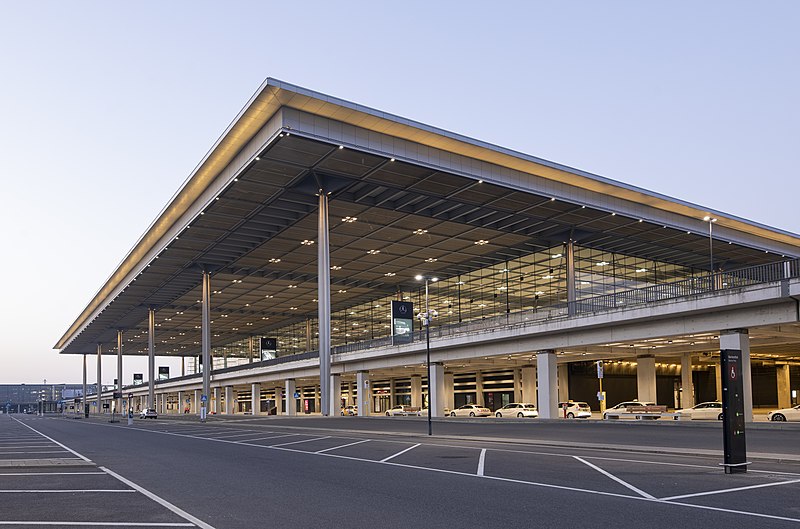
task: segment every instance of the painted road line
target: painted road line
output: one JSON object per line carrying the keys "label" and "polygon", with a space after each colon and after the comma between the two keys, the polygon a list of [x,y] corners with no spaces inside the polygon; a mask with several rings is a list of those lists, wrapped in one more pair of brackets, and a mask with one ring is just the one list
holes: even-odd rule
{"label": "painted road line", "polygon": [[10,493],[135,493],[138,491],[131,489],[65,489],[61,490],[35,489],[36,490],[28,489],[21,489],[17,490],[11,489],[9,490],[0,490],[0,492],[5,494]]}
{"label": "painted road line", "polygon": [[68,453],[63,450],[55,450],[53,451],[16,451],[10,452],[0,451],[0,455],[15,454],[15,455],[20,454],[41,454],[64,453]]}
{"label": "painted road line", "polygon": [[754,489],[778,486],[791,484],[800,483],[800,479],[777,482],[747,486],[696,493],[660,498],[663,501],[670,501],[680,499],[728,493]]}
{"label": "painted road line", "polygon": [[331,436],[326,436],[322,437],[314,438],[304,440],[300,440],[291,442],[272,445],[269,446],[273,447],[281,447],[290,445],[303,443],[316,441],[331,438]]}
{"label": "painted road line", "polygon": [[273,439],[306,435],[304,434],[282,434],[278,435],[274,435],[265,437],[260,437],[252,439],[246,439],[236,440],[235,442],[239,443],[243,443],[255,441]]}
{"label": "painted road line", "polygon": [[392,459],[401,455],[421,445],[421,443],[416,444],[398,452],[379,461],[382,463],[388,462]]}
{"label": "painted road line", "polygon": [[362,440],[346,444],[325,449],[317,451],[314,453],[320,454],[334,450],[356,445],[364,443],[370,441],[370,439],[364,439]]}
{"label": "painted road line", "polygon": [[4,473],[0,472],[0,476],[44,476],[67,475],[106,475],[102,472],[41,472],[19,473]]}
{"label": "painted road line", "polygon": [[195,524],[189,523],[181,523],[177,522],[173,523],[166,522],[162,523],[132,522],[91,522],[85,521],[81,522],[69,521],[0,521],[0,525],[25,526],[53,526],[57,527],[74,526],[82,526],[91,527],[96,526],[109,527],[107,526],[116,527],[195,527]]}
{"label": "painted road line", "polygon": [[24,423],[15,418],[13,418],[15,421],[45,438],[85,461],[91,463],[91,460],[82,455],[67,447],[61,443],[45,435]]}
{"label": "painted road line", "polygon": [[485,460],[487,449],[481,449],[481,452],[479,458],[477,471],[477,475],[480,476],[484,476]]}
{"label": "painted road line", "polygon": [[216,529],[211,525],[206,523],[157,495],[108,469],[104,467],[98,467],[102,470],[127,485],[137,490],[152,500],[167,508],[174,513],[199,527],[203,529]]}
{"label": "painted road line", "polygon": [[585,460],[578,456],[572,456],[573,458],[590,467],[613,480],[627,488],[635,492],[645,498],[650,499],[656,499],[655,497],[644,491],[634,486],[619,478],[599,467]]}

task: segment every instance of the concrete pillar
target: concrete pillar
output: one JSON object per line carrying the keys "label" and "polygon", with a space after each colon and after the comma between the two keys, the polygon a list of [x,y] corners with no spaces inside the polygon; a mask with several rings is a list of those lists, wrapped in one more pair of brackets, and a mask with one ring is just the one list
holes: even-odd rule
{"label": "concrete pillar", "polygon": [[720,361],[714,364],[714,373],[716,392],[716,400],[721,402],[722,398],[722,387],[721,372],[721,368]]}
{"label": "concrete pillar", "polygon": [[332,393],[330,403],[330,408],[328,411],[328,415],[332,417],[340,415],[341,411],[342,392],[341,391],[341,376],[338,374],[332,374],[330,387]]}
{"label": "concrete pillar", "polygon": [[692,377],[692,357],[691,353],[684,353],[681,357],[681,408],[689,408],[694,406],[694,389]]}
{"label": "concrete pillar", "polygon": [[155,310],[151,307],[148,311],[148,393],[147,408],[155,409]]}
{"label": "concrete pillar", "polygon": [[254,416],[260,414],[261,402],[261,383],[251,383],[251,411]]}
{"label": "concrete pillar", "polygon": [[788,364],[776,365],[777,375],[778,408],[787,408],[791,407],[790,371]]}
{"label": "concrete pillar", "polygon": [[370,383],[369,372],[359,371],[357,374],[357,401],[356,403],[359,416],[369,416],[371,413],[371,397],[372,393]]}
{"label": "concrete pillar", "polygon": [[637,357],[637,383],[638,399],[642,402],[656,402],[656,378],[655,357],[651,355]]}
{"label": "concrete pillar", "polygon": [[551,350],[546,350],[537,353],[537,365],[536,369],[538,385],[538,398],[539,416],[546,419],[558,417],[558,380],[556,363],[557,359],[555,352]]}
{"label": "concrete pillar", "polygon": [[350,381],[349,383],[348,381],[348,405],[356,405],[355,386],[354,382]]}
{"label": "concrete pillar", "polygon": [[455,407],[454,398],[454,374],[451,372],[445,372],[444,377],[445,407],[452,411]]}
{"label": "concrete pillar", "polygon": [[199,415],[200,411],[200,406],[201,390],[194,390],[193,395],[192,402],[191,404],[192,406],[191,413]]}
{"label": "concrete pillar", "polygon": [[201,338],[202,368],[202,394],[210,399],[210,376],[213,368],[211,354],[211,341],[210,314],[211,292],[210,273],[204,269],[202,273]]}
{"label": "concrete pillar", "polygon": [[226,415],[232,415],[235,413],[234,402],[234,390],[233,386],[225,386],[224,391],[224,398],[225,402],[224,409]]}
{"label": "concrete pillar", "polygon": [[513,368],[513,398],[514,402],[522,402],[521,391],[521,370],[518,368]]}
{"label": "concrete pillar", "polygon": [[396,395],[395,380],[394,378],[390,378],[389,381],[389,385],[390,401],[389,406],[390,408],[396,405],[396,401],[395,399]]}
{"label": "concrete pillar", "polygon": [[183,414],[184,410],[187,406],[185,402],[184,401],[184,397],[185,393],[182,391],[178,391],[178,404],[177,408],[176,413],[181,414]]}
{"label": "concrete pillar", "polygon": [[[331,379],[331,299],[329,228],[329,222],[328,195],[325,189],[319,188],[318,193],[319,197],[317,255],[318,307],[318,329],[319,351],[320,381],[322,388],[322,402],[323,414],[332,408],[330,401],[331,395],[330,383]],[[308,328],[310,335],[310,324]]]}
{"label": "concrete pillar", "polygon": [[440,363],[430,363],[431,380],[429,382],[429,402],[430,412],[432,417],[443,417],[445,405],[446,395],[444,366]]}
{"label": "concrete pillar", "polygon": [[283,388],[279,387],[275,387],[275,399],[276,415],[279,416],[283,414],[284,410],[284,400],[282,394]]}
{"label": "concrete pillar", "polygon": [[475,403],[479,406],[484,407],[484,392],[482,372],[478,371],[475,376],[476,384],[476,399]]}
{"label": "concrete pillar", "polygon": [[286,414],[290,416],[295,416],[297,412],[297,406],[296,402],[297,400],[294,395],[297,389],[296,384],[294,379],[286,379],[285,384],[285,392]]}
{"label": "concrete pillar", "polygon": [[102,407],[102,397],[101,399],[102,391],[102,348],[101,344],[97,344],[97,356],[96,360],[97,364],[96,366],[97,374],[96,408],[96,413],[100,414],[103,412]]}
{"label": "concrete pillar", "polygon": [[569,368],[567,364],[557,365],[558,393],[558,402],[564,402],[569,401],[569,379],[568,375],[569,371]]}
{"label": "concrete pillar", "polygon": [[122,406],[123,398],[122,390],[123,384],[123,359],[122,354],[123,334],[122,330],[117,330],[117,384],[114,391],[118,392],[119,397],[114,400],[117,413],[123,413],[123,404]]}
{"label": "concrete pillar", "polygon": [[525,402],[537,405],[537,400],[536,383],[537,369],[535,366],[528,366],[521,368],[521,395],[520,402]]}
{"label": "concrete pillar", "polygon": [[87,355],[83,353],[83,372],[82,387],[81,408],[80,413],[82,417],[84,413],[86,406],[88,402],[87,397]]}
{"label": "concrete pillar", "polygon": [[415,407],[422,408],[422,377],[418,375],[413,375],[411,378],[411,406]]}
{"label": "concrete pillar", "polygon": [[315,397],[314,395],[315,403],[315,411],[324,415],[329,415],[329,413],[325,413],[321,408],[321,384],[319,385],[315,385]]}
{"label": "concrete pillar", "polygon": [[720,333],[720,349],[735,349],[741,351],[743,376],[744,404],[745,422],[753,422],[753,416],[752,383],[749,336],[747,329],[737,329],[735,330],[724,331]]}
{"label": "concrete pillar", "polygon": [[221,400],[222,400],[221,396],[221,392],[219,387],[215,387],[212,391],[213,391],[213,399],[214,401],[212,409],[216,415],[221,414],[222,406]]}

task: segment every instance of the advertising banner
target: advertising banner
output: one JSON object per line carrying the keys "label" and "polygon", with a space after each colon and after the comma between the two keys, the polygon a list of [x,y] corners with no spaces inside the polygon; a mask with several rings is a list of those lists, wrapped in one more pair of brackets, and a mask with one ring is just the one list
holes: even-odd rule
{"label": "advertising banner", "polygon": [[392,345],[408,343],[412,342],[413,338],[413,320],[414,316],[413,303],[411,302],[398,301],[392,300]]}
{"label": "advertising banner", "polygon": [[261,361],[276,358],[277,354],[277,338],[260,337],[260,357]]}
{"label": "advertising banner", "polygon": [[169,379],[169,366],[159,366],[158,369],[158,376],[157,380],[165,380]]}
{"label": "advertising banner", "polygon": [[133,376],[133,385],[142,385],[143,383],[143,374],[141,373],[134,373]]}

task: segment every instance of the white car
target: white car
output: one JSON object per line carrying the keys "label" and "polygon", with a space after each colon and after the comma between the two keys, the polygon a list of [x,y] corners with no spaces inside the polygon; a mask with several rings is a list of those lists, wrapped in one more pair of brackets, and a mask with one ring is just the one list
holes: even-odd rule
{"label": "white car", "polygon": [[474,404],[466,404],[450,412],[451,417],[463,416],[476,417],[488,417],[493,413],[487,408],[478,406]]}
{"label": "white car", "polygon": [[683,409],[679,409],[675,411],[676,416],[675,417],[676,420],[685,417],[691,420],[722,420],[722,402],[704,402],[696,405],[691,408]]}
{"label": "white car", "polygon": [[651,402],[631,401],[625,401],[614,406],[610,408],[607,408],[603,415],[603,419],[608,419],[608,415],[618,415],[634,417],[634,414],[627,411],[627,408],[633,407],[648,406],[652,406],[656,404]]}
{"label": "white car", "polygon": [[413,413],[411,407],[400,405],[391,408],[385,412],[385,416],[403,416],[416,415],[417,413],[416,408],[413,409]]}
{"label": "white car", "polygon": [[139,417],[142,419],[150,418],[157,419],[158,415],[155,409],[145,408],[147,409],[142,410],[140,413]]}
{"label": "white car", "polygon": [[591,418],[591,409],[586,402],[576,402],[571,401],[567,402],[559,402],[559,417],[571,419],[576,418]]}
{"label": "white car", "polygon": [[800,421],[800,405],[790,408],[781,409],[769,412],[766,418],[771,421],[781,422],[788,421]]}
{"label": "white car", "polygon": [[341,409],[341,415],[344,416],[354,416],[358,415],[357,408],[358,407],[353,405],[349,405]]}
{"label": "white car", "polygon": [[535,418],[539,415],[535,405],[528,403],[510,403],[495,411],[495,417],[501,418],[504,417],[511,417],[522,418],[524,417]]}

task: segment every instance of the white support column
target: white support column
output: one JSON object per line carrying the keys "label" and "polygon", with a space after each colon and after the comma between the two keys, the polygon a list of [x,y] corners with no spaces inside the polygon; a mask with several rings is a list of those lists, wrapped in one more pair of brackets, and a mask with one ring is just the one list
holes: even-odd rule
{"label": "white support column", "polygon": [[122,413],[124,412],[122,403],[123,399],[122,389],[123,385],[123,359],[122,354],[123,334],[122,330],[117,330],[117,384],[114,391],[118,392],[119,397],[114,400],[117,413]]}
{"label": "white support column", "polygon": [[513,368],[513,398],[514,402],[522,402],[521,391],[521,370],[518,368]]}
{"label": "white support column", "polygon": [[568,375],[569,371],[569,368],[567,364],[562,364],[557,366],[558,390],[558,398],[559,402],[564,402],[569,401],[569,379]]}
{"label": "white support column", "polygon": [[178,405],[176,411],[176,413],[180,414],[184,414],[184,410],[187,406],[185,402],[184,401],[184,397],[185,393],[182,391],[178,391]]}
{"label": "white support column", "polygon": [[558,417],[558,394],[557,357],[555,352],[551,350],[546,350],[537,353],[537,364],[536,371],[538,383],[538,399],[539,416],[546,419]]}
{"label": "white support column", "polygon": [[342,398],[341,385],[341,376],[338,374],[331,374],[331,397],[330,408],[328,414],[332,417],[340,415],[341,411],[341,402]]}
{"label": "white support column", "polygon": [[778,408],[787,408],[791,407],[790,371],[789,365],[787,364],[776,365]]}
{"label": "white support column", "polygon": [[294,395],[296,391],[296,384],[294,379],[286,379],[285,384],[285,389],[286,415],[291,416],[295,416],[297,413],[297,400]]}
{"label": "white support column", "polygon": [[753,422],[753,416],[752,381],[749,336],[747,328],[734,330],[724,331],[720,333],[720,349],[733,349],[741,351],[744,398],[744,410],[746,422]]}
{"label": "white support column", "polygon": [[219,387],[214,387],[212,391],[213,391],[213,405],[212,409],[216,415],[221,414],[221,404],[222,406],[221,400],[222,400],[221,396],[221,392]]}
{"label": "white support column", "polygon": [[452,411],[455,407],[454,400],[454,374],[451,372],[446,372],[444,375],[444,407]]}
{"label": "white support column", "polygon": [[225,415],[233,415],[235,411],[234,406],[234,390],[233,386],[225,386]]}
{"label": "white support column", "polygon": [[714,365],[714,374],[716,393],[716,400],[721,402],[722,398],[722,388],[721,371],[721,367],[719,359]]}
{"label": "white support column", "polygon": [[[328,195],[320,182],[319,196],[317,277],[318,283],[318,331],[320,378],[322,397],[321,407],[325,415],[331,408],[331,306],[329,227]],[[308,328],[310,335],[310,324]]]}
{"label": "white support column", "polygon": [[191,413],[199,415],[200,411],[200,406],[201,390],[194,390],[193,394],[192,405]]}
{"label": "white support column", "polygon": [[155,323],[155,310],[151,306],[148,311],[148,397],[147,408],[155,409]]}
{"label": "white support column", "polygon": [[98,342],[97,347],[97,357],[96,359],[97,363],[96,367],[97,371],[97,380],[96,403],[96,413],[100,414],[103,412],[102,405],[102,346]]}
{"label": "white support column", "polygon": [[390,408],[396,405],[396,399],[395,401],[396,395],[395,380],[394,378],[390,378],[389,383],[389,393],[390,399],[389,408]]}
{"label": "white support column", "polygon": [[83,375],[82,390],[81,407],[80,414],[82,417],[85,413],[86,406],[88,402],[87,399],[87,355],[83,353]]}
{"label": "white support column", "polygon": [[413,375],[411,378],[411,406],[415,407],[422,408],[422,377],[418,375]]}
{"label": "white support column", "polygon": [[[321,409],[321,385],[314,385],[315,391],[314,396],[315,404],[314,408],[316,413],[320,413],[323,415],[330,415],[330,413],[324,413],[324,410]],[[331,399],[331,404],[334,401]],[[337,414],[333,414],[334,417]],[[331,391],[332,394],[332,388]]]}
{"label": "white support column", "polygon": [[536,380],[537,373],[536,372],[537,368],[534,366],[526,366],[521,369],[521,395],[520,402],[530,403],[536,405],[537,403]]}
{"label": "white support column", "polygon": [[692,353],[683,353],[681,357],[681,408],[689,408],[694,406],[694,389],[692,375]]}
{"label": "white support column", "polygon": [[[210,272],[204,269],[202,273],[201,326],[202,379],[203,383],[202,390],[207,399],[211,399],[210,392],[211,373],[213,369],[213,361],[211,355],[211,342],[210,313],[211,293]],[[219,408],[215,408],[217,412]]]}
{"label": "white support column", "polygon": [[483,379],[481,371],[477,371],[475,376],[476,398],[475,404],[482,407],[484,406],[484,394]]}
{"label": "white support column", "polygon": [[651,355],[637,357],[637,383],[638,399],[642,402],[657,402],[656,397],[656,378],[655,357]]}
{"label": "white support column", "polygon": [[371,397],[372,393],[370,383],[369,372],[359,371],[357,374],[357,404],[358,415],[368,417],[371,413]]}
{"label": "white support column", "polygon": [[251,411],[253,416],[259,415],[261,411],[261,383],[251,383]]}
{"label": "white support column", "polygon": [[430,367],[431,379],[429,382],[429,400],[430,412],[432,417],[443,417],[446,397],[444,365],[440,363],[431,363]]}
{"label": "white support column", "polygon": [[282,393],[283,389],[279,386],[275,388],[275,399],[276,415],[278,416],[283,415],[284,409],[284,399]]}

